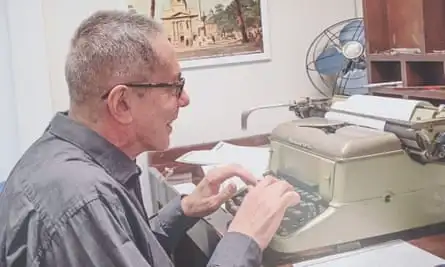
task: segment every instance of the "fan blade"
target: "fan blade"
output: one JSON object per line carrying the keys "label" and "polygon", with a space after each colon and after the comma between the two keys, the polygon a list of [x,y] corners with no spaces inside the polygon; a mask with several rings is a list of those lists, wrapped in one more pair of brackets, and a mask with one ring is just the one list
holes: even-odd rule
{"label": "fan blade", "polygon": [[338,51],[337,48],[333,47],[329,47],[323,51],[317,58],[315,62],[314,61],[315,68],[320,74],[327,75],[335,75],[342,70],[346,62],[346,59],[341,52]]}
{"label": "fan blade", "polygon": [[348,95],[363,94],[367,94],[369,91],[367,87],[364,86],[368,84],[367,74],[366,70],[358,69],[354,69],[341,76],[337,79],[337,86],[342,94]]}
{"label": "fan blade", "polygon": [[365,36],[363,20],[361,19],[359,20],[355,20],[346,24],[340,32],[339,35],[339,40],[341,44],[342,45],[343,45],[350,41],[356,41],[363,45],[364,47],[365,43]]}

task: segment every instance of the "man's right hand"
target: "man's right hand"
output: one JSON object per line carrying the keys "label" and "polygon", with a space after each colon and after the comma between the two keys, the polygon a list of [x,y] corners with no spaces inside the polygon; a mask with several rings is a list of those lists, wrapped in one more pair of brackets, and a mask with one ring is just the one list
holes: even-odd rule
{"label": "man's right hand", "polygon": [[277,230],[284,216],[286,209],[290,206],[299,204],[300,199],[299,195],[295,192],[293,187],[288,183],[270,176],[267,176],[254,187],[250,187],[241,205],[237,211],[229,227],[228,232],[236,232],[244,234],[254,239],[263,251],[269,244]]}

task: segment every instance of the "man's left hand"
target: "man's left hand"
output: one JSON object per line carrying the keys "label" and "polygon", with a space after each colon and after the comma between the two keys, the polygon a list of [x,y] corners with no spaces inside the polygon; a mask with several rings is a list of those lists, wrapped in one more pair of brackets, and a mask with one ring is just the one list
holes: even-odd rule
{"label": "man's left hand", "polygon": [[228,200],[235,194],[237,189],[234,184],[230,184],[222,190],[219,190],[223,182],[232,177],[238,177],[248,185],[256,185],[257,179],[250,172],[238,165],[229,165],[222,167],[216,167],[209,172],[197,186],[193,192],[189,195],[184,197],[182,200],[181,205],[185,215],[191,217],[204,217],[216,211],[222,204]]}

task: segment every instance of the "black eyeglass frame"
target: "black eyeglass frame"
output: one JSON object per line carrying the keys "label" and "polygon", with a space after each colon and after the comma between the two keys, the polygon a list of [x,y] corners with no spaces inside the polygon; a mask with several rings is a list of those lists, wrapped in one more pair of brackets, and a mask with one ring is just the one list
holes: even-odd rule
{"label": "black eyeglass frame", "polygon": [[[184,77],[180,77],[178,81],[166,83],[130,83],[120,84],[128,87],[143,88],[150,89],[155,88],[171,88],[176,89],[176,96],[179,98],[182,94],[185,84],[185,79]],[[105,93],[101,98],[103,100],[107,99],[112,89],[111,89]]]}

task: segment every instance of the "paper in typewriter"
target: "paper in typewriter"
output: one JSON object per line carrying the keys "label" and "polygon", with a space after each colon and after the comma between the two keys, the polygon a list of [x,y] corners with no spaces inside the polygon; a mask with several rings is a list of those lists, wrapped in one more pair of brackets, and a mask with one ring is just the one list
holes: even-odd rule
{"label": "paper in typewriter", "polygon": [[334,255],[304,262],[301,262],[293,265],[293,267],[433,267],[441,264],[445,264],[445,260],[442,259],[430,253],[401,240],[396,240],[391,242],[390,242],[353,251]]}
{"label": "paper in typewriter", "polygon": [[354,95],[343,101],[335,102],[332,106],[333,109],[362,114],[370,116],[381,117],[382,120],[368,118],[332,111],[326,113],[325,117],[328,119],[347,122],[353,124],[364,126],[380,130],[383,130],[385,126],[385,119],[404,121],[410,121],[412,115],[416,107],[420,105],[430,105],[429,103],[421,101],[374,96],[364,95]]}

